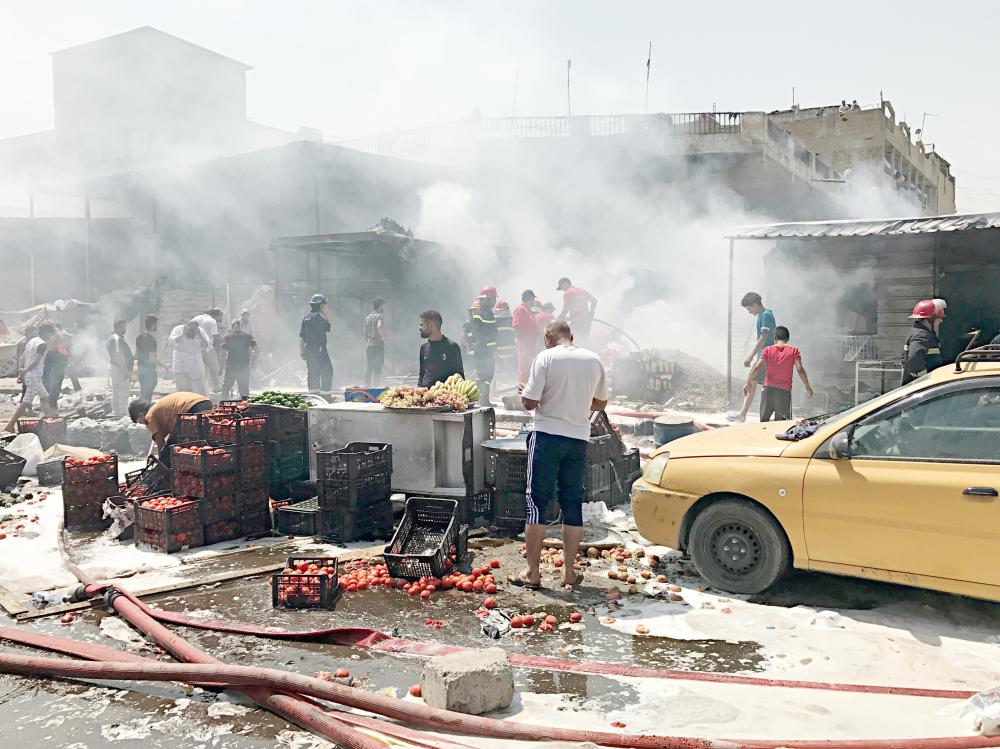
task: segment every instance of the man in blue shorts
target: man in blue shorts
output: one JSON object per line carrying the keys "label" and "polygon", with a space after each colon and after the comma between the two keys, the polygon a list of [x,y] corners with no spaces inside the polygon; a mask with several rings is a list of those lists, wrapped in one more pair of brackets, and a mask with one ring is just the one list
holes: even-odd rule
{"label": "man in blue shorts", "polygon": [[525,532],[527,568],[508,579],[512,584],[533,589],[540,587],[540,556],[546,528],[544,519],[548,505],[554,500],[558,485],[558,500],[563,516],[563,550],[562,587],[571,588],[580,582],[573,565],[583,533],[582,504],[584,499],[591,412],[606,408],[608,392],[604,368],[595,353],[575,346],[569,323],[556,319],[547,325],[544,332],[546,350],[537,355],[532,364],[527,384],[521,388],[522,402],[525,409],[534,413],[534,423],[528,438],[528,461]]}

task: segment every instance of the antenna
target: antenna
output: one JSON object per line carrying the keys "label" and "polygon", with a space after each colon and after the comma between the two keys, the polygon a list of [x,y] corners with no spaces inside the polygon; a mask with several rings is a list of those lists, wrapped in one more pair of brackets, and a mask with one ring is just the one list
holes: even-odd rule
{"label": "antenna", "polygon": [[648,114],[648,105],[649,89],[651,66],[651,51],[652,43],[650,40],[646,66],[647,70],[646,75],[645,102],[644,105],[644,114]]}
{"label": "antenna", "polygon": [[567,61],[567,114],[568,118],[571,117],[571,98],[570,77],[571,65],[572,61],[570,57]]}

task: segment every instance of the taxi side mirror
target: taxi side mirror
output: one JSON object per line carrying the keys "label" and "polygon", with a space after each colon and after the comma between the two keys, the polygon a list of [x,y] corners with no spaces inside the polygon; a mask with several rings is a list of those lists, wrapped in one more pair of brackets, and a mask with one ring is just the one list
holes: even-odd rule
{"label": "taxi side mirror", "polygon": [[847,432],[840,432],[833,437],[829,446],[829,455],[832,460],[845,460],[850,458],[850,439]]}

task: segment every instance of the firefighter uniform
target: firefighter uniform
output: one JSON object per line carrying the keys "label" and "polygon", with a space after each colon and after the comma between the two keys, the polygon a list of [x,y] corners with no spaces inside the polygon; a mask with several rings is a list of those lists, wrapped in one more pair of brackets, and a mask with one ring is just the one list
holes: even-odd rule
{"label": "firefighter uniform", "polygon": [[903,348],[902,359],[903,372],[901,384],[905,385],[917,378],[942,365],[942,358],[938,336],[918,320],[914,324],[908,339]]}
{"label": "firefighter uniform", "polygon": [[504,306],[498,306],[496,312],[496,335],[497,339],[496,356],[496,379],[506,384],[512,381],[516,384],[517,371],[517,347],[513,322],[513,318],[508,308]]}
{"label": "firefighter uniform", "polygon": [[472,319],[472,337],[471,346],[474,351],[474,360],[476,364],[476,371],[477,383],[480,393],[480,404],[489,406],[490,400],[490,392],[495,374],[497,345],[497,326],[491,305],[481,298],[479,308],[474,313]]}

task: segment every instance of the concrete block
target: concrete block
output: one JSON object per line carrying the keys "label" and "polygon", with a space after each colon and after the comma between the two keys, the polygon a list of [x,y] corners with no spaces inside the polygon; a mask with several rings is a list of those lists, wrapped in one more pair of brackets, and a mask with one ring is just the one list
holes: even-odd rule
{"label": "concrete block", "polygon": [[99,450],[102,446],[101,431],[101,425],[95,420],[88,418],[81,418],[69,422],[67,426],[67,444],[73,446],[85,447]]}
{"label": "concrete block", "polygon": [[508,707],[513,699],[514,691],[513,672],[506,652],[498,647],[482,650],[435,656],[425,663],[421,678],[422,695],[425,702],[434,707],[475,715]]}

